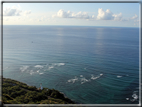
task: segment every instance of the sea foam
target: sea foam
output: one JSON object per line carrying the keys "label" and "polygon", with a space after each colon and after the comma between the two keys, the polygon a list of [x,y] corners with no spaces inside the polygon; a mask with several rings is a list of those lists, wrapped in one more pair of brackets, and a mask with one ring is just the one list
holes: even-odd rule
{"label": "sea foam", "polygon": [[30,70],[30,74],[32,75],[34,73],[33,70]]}
{"label": "sea foam", "polygon": [[40,75],[45,73],[39,73]]}
{"label": "sea foam", "polygon": [[[82,84],[87,83],[85,82],[90,82],[92,80],[88,79],[87,80],[84,76],[83,78],[83,75],[78,76],[80,77],[75,76],[75,78],[67,80],[69,81],[68,82],[72,83],[70,82],[74,83],[78,81],[79,82]],[[94,77],[94,75],[91,75],[91,79],[94,80],[100,78],[103,74],[98,75],[100,76]]]}
{"label": "sea foam", "polygon": [[53,68],[65,65],[65,63],[54,63],[50,64],[46,65],[46,66],[50,65],[48,68],[48,70],[53,69]]}
{"label": "sea foam", "polygon": [[26,70],[28,70],[26,69],[30,67],[28,66],[22,66],[24,67],[20,67],[21,72],[24,72]]}
{"label": "sea foam", "polygon": [[121,78],[123,76],[117,76],[117,78]]}
{"label": "sea foam", "polygon": [[69,79],[68,82],[76,83],[74,82],[78,80],[78,79],[75,75],[75,78],[73,79]]}
{"label": "sea foam", "polygon": [[87,78],[81,78],[81,84],[86,83],[84,82],[89,82],[90,80],[85,79]]}
{"label": "sea foam", "polygon": [[62,66],[66,64],[64,63],[58,63],[58,66]]}
{"label": "sea foam", "polygon": [[44,67],[40,65],[37,65],[33,67],[39,68],[43,68]]}
{"label": "sea foam", "polygon": [[49,66],[48,69],[49,70],[54,68],[54,66]]}
{"label": "sea foam", "polygon": [[94,75],[91,75],[91,79],[94,80],[99,78],[104,74],[100,74],[100,75],[95,77]]}
{"label": "sea foam", "polygon": [[51,65],[56,66],[62,66],[66,64],[64,63],[54,63]]}

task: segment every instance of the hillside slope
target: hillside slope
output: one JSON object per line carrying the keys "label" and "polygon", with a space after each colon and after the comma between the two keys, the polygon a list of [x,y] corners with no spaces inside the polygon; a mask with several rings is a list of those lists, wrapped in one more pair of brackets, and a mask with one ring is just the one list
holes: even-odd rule
{"label": "hillside slope", "polygon": [[72,102],[69,98],[67,98],[61,93],[57,90],[53,89],[43,88],[43,90],[39,90],[34,86],[29,86],[26,84],[15,80],[3,78],[2,91],[2,102],[5,104],[74,104],[73,100]]}

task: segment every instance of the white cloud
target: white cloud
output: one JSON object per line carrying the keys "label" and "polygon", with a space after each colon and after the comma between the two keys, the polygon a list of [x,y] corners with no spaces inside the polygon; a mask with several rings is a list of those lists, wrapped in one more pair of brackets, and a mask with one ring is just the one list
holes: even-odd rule
{"label": "white cloud", "polygon": [[92,18],[95,19],[95,15],[92,15]]}
{"label": "white cloud", "polygon": [[130,19],[135,19],[139,17],[135,14],[135,16],[134,16]]}
{"label": "white cloud", "polygon": [[6,16],[20,16],[20,15],[22,12],[22,10],[19,10],[21,9],[15,6],[12,7],[10,7],[4,8],[3,15]]}
{"label": "white cloud", "polygon": [[65,18],[69,18],[80,19],[95,20],[107,20],[122,21],[129,21],[126,19],[122,19],[122,13],[117,14],[113,14],[108,8],[105,12],[102,8],[99,8],[98,11],[98,13],[96,17],[95,15],[89,16],[87,12],[81,12],[81,11],[77,13],[71,12],[72,11],[67,11],[67,12],[61,9],[56,13],[58,14],[52,15],[53,19],[54,17]]}
{"label": "white cloud", "polygon": [[122,13],[117,14],[113,14],[108,8],[105,12],[102,8],[99,8],[98,11],[97,20],[111,20],[118,21],[122,21]]}
{"label": "white cloud", "polygon": [[139,17],[135,14],[134,16],[130,18],[130,19],[134,21],[134,25],[139,25],[139,19],[136,19]]}
{"label": "white cloud", "polygon": [[4,8],[3,12],[3,16],[18,16],[31,14],[31,10],[27,10],[24,12],[22,11],[20,5],[18,4],[17,8],[16,6],[10,7],[8,7]]}
{"label": "white cloud", "polygon": [[51,16],[54,17],[66,18],[70,18],[83,19],[89,19],[89,16],[87,12],[83,12],[79,11],[81,12],[76,13],[69,11],[65,12],[65,11],[61,9],[56,13],[58,14]]}
{"label": "white cloud", "polygon": [[[122,21],[123,20],[122,17],[122,13],[118,13],[120,14],[114,14],[112,15],[114,19],[114,20],[118,21]],[[127,20],[125,19],[124,19],[125,21]]]}
{"label": "white cloud", "polygon": [[112,12],[108,9],[105,11],[104,12],[102,8],[99,8],[98,11],[97,20],[112,20],[114,18]]}
{"label": "white cloud", "polygon": [[72,18],[85,19],[89,19],[90,18],[87,12],[83,12],[79,11],[81,12],[76,13],[78,14],[72,13]]}
{"label": "white cloud", "polygon": [[66,12],[64,10],[60,9],[57,13],[58,14],[54,16],[57,17],[66,18],[70,17],[71,12],[70,11]]}

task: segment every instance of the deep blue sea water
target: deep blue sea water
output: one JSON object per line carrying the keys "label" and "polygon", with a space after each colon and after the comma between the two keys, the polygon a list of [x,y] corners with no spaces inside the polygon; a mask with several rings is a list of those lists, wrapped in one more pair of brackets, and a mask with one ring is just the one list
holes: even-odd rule
{"label": "deep blue sea water", "polygon": [[53,88],[58,90],[62,92],[69,98],[78,103],[87,104],[138,104],[139,96],[139,43],[139,28],[131,28],[109,27],[103,27],[71,26],[15,26],[3,26],[3,68],[4,66],[3,77],[8,78],[15,79],[33,86],[39,87],[41,82],[44,87]]}

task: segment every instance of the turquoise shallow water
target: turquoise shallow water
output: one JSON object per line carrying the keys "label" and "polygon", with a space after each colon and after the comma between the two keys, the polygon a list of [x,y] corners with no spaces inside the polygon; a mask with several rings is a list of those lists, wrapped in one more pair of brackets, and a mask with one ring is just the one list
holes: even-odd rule
{"label": "turquoise shallow water", "polygon": [[138,90],[139,80],[139,28],[117,28],[93,27],[61,26],[4,26],[3,37],[4,37],[3,42],[3,58],[4,62],[3,63],[4,66],[3,77],[15,79],[37,87],[42,83],[43,87],[54,88],[64,93],[68,97],[78,103],[89,104],[134,104],[132,103],[138,104],[139,99],[135,97],[139,94]]}

